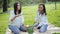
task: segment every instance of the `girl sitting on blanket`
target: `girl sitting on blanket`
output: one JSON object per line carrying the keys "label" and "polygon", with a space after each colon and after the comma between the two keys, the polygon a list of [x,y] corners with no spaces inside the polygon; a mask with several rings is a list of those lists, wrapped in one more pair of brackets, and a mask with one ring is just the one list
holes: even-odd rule
{"label": "girl sitting on blanket", "polygon": [[37,29],[39,29],[39,32],[42,33],[46,32],[47,30],[48,24],[47,15],[46,17],[47,13],[46,15],[46,9],[44,4],[39,4],[37,14],[35,20],[34,28]]}
{"label": "girl sitting on blanket", "polygon": [[21,5],[19,2],[15,2],[14,5],[14,10],[12,11],[10,11],[10,15],[9,24],[9,29],[11,29],[11,31],[15,34],[19,34],[20,32],[21,31],[26,32],[26,28],[24,26],[24,17],[22,16]]}

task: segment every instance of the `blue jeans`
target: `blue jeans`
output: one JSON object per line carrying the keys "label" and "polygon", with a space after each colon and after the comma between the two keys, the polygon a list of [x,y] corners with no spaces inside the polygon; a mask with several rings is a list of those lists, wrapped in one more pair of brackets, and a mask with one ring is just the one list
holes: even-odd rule
{"label": "blue jeans", "polygon": [[39,32],[42,33],[46,32],[47,30],[48,25],[47,24],[43,24],[45,25],[40,26]]}
{"label": "blue jeans", "polygon": [[19,34],[20,30],[24,32],[26,32],[26,28],[24,26],[20,26],[20,28],[19,28],[15,26],[9,25],[9,29],[11,29],[14,34]]}
{"label": "blue jeans", "polygon": [[[40,27],[39,32],[42,33],[46,32],[47,30],[48,24],[44,24],[40,26],[38,27]],[[37,26],[36,24],[35,27]]]}

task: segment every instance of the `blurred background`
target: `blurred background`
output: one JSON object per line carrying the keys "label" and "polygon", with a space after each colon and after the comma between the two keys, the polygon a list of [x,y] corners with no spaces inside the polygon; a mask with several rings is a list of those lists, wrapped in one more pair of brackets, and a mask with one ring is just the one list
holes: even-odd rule
{"label": "blurred background", "polygon": [[10,13],[8,13],[12,10],[14,10],[13,7],[14,3],[17,1],[19,1],[22,5],[22,10],[25,21],[25,25],[29,24],[27,25],[33,25],[35,16],[38,8],[38,4],[40,3],[44,3],[46,7],[47,15],[49,23],[51,23],[56,26],[59,27],[60,27],[60,0],[0,0],[0,34],[5,34],[6,28],[8,27],[9,17]]}

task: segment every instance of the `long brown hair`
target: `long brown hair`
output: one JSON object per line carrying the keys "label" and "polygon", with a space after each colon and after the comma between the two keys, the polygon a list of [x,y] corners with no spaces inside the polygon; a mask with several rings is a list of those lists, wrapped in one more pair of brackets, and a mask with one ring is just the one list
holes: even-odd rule
{"label": "long brown hair", "polygon": [[[19,5],[16,5],[20,3],[19,2],[15,2],[14,5],[14,13],[16,16],[17,6]],[[21,2],[20,5],[20,11],[19,9],[18,14],[22,13],[21,12]]]}
{"label": "long brown hair", "polygon": [[45,12],[42,12],[46,14],[44,15],[47,15],[46,11],[45,4],[41,3],[40,5],[39,3],[39,7],[41,4],[43,7],[43,11]]}

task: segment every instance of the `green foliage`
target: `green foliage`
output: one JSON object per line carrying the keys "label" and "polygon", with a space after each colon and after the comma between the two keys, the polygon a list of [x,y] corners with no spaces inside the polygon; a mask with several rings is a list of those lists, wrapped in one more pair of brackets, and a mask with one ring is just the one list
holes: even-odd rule
{"label": "green foliage", "polygon": [[27,28],[27,32],[30,34],[33,34],[34,30],[33,31],[33,26],[31,26]]}

